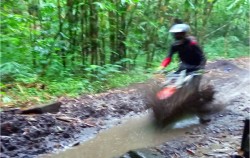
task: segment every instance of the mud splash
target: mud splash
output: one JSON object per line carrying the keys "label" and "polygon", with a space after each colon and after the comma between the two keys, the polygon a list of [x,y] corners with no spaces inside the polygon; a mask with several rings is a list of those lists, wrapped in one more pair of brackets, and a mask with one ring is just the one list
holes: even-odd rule
{"label": "mud splash", "polygon": [[94,139],[90,140],[79,146],[66,151],[55,155],[51,155],[50,157],[57,158],[66,158],[70,157],[81,158],[81,157],[88,158],[108,158],[115,157],[121,155],[130,150],[141,148],[151,147],[157,145],[161,144],[176,137],[183,135],[187,132],[195,127],[199,126],[199,122],[198,118],[189,116],[189,118],[174,124],[167,126],[163,128],[156,125],[152,115],[151,111],[148,113],[135,118],[131,118],[122,124],[120,125],[105,131],[97,135]]}

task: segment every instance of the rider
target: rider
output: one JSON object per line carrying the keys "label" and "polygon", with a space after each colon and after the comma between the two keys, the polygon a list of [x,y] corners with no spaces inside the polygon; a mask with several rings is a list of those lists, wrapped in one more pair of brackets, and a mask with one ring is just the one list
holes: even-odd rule
{"label": "rider", "polygon": [[[176,23],[170,28],[169,32],[172,33],[173,37],[174,37],[175,41],[171,46],[170,50],[168,53],[167,57],[163,60],[161,64],[160,69],[167,67],[170,63],[173,55],[177,52],[180,60],[181,62],[178,69],[175,73],[179,73],[184,70],[186,70],[186,73],[192,72],[197,70],[204,69],[206,63],[206,59],[204,54],[202,50],[198,44],[195,38],[191,36],[188,36],[187,32],[188,33],[190,29],[189,25],[182,23]],[[211,120],[209,116],[203,115],[199,115],[200,121],[201,123],[205,123],[210,121]],[[199,83],[201,78],[201,76],[196,76],[196,81]],[[199,88],[199,84],[196,85],[194,85],[194,88]]]}
{"label": "rider", "polygon": [[190,72],[199,70],[204,68],[205,67],[206,59],[203,52],[197,43],[197,42],[194,37],[190,36],[187,35],[190,29],[189,25],[182,23],[178,23],[176,24],[175,24],[171,27],[169,32],[172,33],[173,37],[174,37],[175,41],[171,46],[170,50],[167,56],[162,62],[160,68],[161,69],[162,69],[166,67],[170,64],[173,54],[177,52],[180,60],[181,62],[179,66],[179,69],[175,72],[178,73],[183,70],[186,70],[186,72]]}

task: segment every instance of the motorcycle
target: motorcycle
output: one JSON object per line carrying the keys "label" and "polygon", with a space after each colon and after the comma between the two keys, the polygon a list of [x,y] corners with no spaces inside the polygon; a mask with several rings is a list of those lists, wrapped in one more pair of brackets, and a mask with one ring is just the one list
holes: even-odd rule
{"label": "motorcycle", "polygon": [[[197,71],[195,72],[187,73],[186,70],[184,70],[179,73],[171,73],[166,75],[166,80],[162,83],[161,87],[162,87],[160,91],[158,92],[157,93],[157,98],[161,100],[167,99],[168,98],[172,96],[177,90],[184,89],[194,90],[198,90],[200,82],[202,76],[202,72]],[[194,93],[193,91],[190,93]]]}
{"label": "motorcycle", "polygon": [[169,122],[176,119],[179,116],[186,112],[185,108],[182,107],[187,104],[190,100],[190,103],[195,97],[199,96],[199,87],[203,72],[199,70],[200,71],[188,72],[187,74],[186,70],[184,70],[179,73],[170,73],[166,74],[166,77],[164,81],[159,85],[154,85],[154,89],[153,98],[149,99],[151,100],[150,106],[151,105],[153,111],[156,119],[160,122]]}

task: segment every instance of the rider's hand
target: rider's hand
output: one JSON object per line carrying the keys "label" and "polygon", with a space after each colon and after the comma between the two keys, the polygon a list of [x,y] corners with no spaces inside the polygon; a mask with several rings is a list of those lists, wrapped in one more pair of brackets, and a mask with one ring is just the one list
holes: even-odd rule
{"label": "rider's hand", "polygon": [[161,73],[164,69],[166,67],[160,66],[156,68],[156,72]]}
{"label": "rider's hand", "polygon": [[163,66],[159,66],[158,68],[157,66],[157,71],[160,71],[164,69],[164,67]]}

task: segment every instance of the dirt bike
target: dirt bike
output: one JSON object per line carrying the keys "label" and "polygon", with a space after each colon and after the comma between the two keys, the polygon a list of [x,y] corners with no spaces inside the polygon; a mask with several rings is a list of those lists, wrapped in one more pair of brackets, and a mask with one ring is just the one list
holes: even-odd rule
{"label": "dirt bike", "polygon": [[162,87],[160,91],[158,92],[157,93],[157,98],[161,100],[167,99],[168,98],[172,96],[178,89],[197,90],[198,90],[199,84],[203,73],[200,71],[196,71],[188,73],[186,73],[186,70],[184,70],[179,73],[172,73],[166,74],[166,80],[162,83],[161,87]]}
{"label": "dirt bike", "polygon": [[203,72],[201,71],[196,71],[187,73],[185,69],[179,73],[170,73],[166,74],[166,78],[164,82],[159,85],[155,93],[153,94],[155,95],[153,101],[154,102],[152,107],[154,113],[157,120],[162,122],[165,121],[169,121],[174,119],[175,117],[184,112],[182,107],[185,102],[186,102],[196,94],[198,94],[200,82],[202,77]]}

